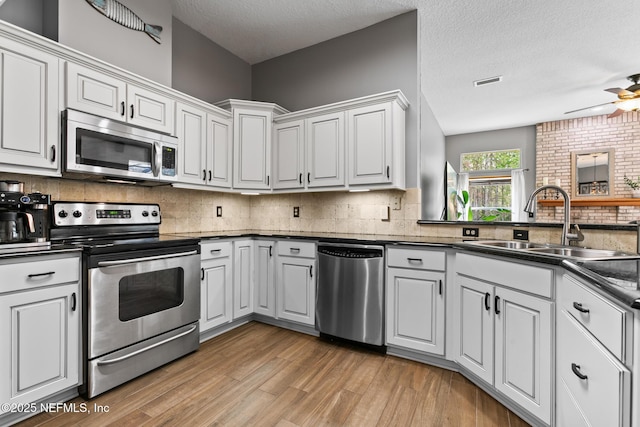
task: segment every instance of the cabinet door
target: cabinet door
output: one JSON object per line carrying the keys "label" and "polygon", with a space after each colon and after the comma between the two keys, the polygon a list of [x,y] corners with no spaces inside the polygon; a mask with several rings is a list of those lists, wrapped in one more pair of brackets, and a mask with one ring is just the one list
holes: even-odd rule
{"label": "cabinet door", "polygon": [[551,302],[518,292],[502,288],[496,288],[494,301],[495,323],[495,388],[547,423],[551,424],[551,361],[553,356],[551,349],[552,338],[551,319],[552,306]]}
{"label": "cabinet door", "polygon": [[188,105],[178,103],[177,108],[176,133],[179,141],[178,160],[178,178],[180,182],[199,184],[205,184],[207,178],[205,161],[207,153],[207,117],[206,112]]}
{"label": "cabinet door", "polygon": [[0,297],[0,334],[3,344],[0,348],[0,403],[30,403],[72,387],[79,383],[79,357],[80,311],[81,303],[78,284],[70,284],[8,294]]}
{"label": "cabinet door", "polygon": [[1,124],[0,129],[0,170],[25,173],[35,173],[50,174],[58,170],[60,154],[59,140],[58,69],[58,61],[56,57],[8,40],[1,40],[0,45],[0,94],[2,102],[0,109]]}
{"label": "cabinet door", "polygon": [[[560,393],[565,393],[579,410],[590,426],[629,426],[631,415],[631,372],[580,325],[572,315],[563,310],[558,313],[557,332],[557,388]],[[567,412],[575,412],[576,408],[567,407],[567,399],[558,402],[558,419]]]}
{"label": "cabinet door", "polygon": [[270,189],[270,184],[271,131],[272,113],[268,112],[239,109],[234,109],[234,187],[245,189]]}
{"label": "cabinet door", "polygon": [[344,146],[345,134],[344,126],[345,114],[341,112],[314,117],[307,120],[305,125],[307,134],[306,142],[307,162],[307,187],[344,186],[345,182],[344,175],[344,166],[345,150]]}
{"label": "cabinet door", "polygon": [[304,121],[300,120],[287,123],[274,125],[273,158],[274,171],[273,174],[273,189],[280,189],[303,188],[306,177],[304,175],[304,144],[305,140],[304,133]]}
{"label": "cabinet door", "polygon": [[454,341],[455,358],[457,362],[490,384],[493,384],[493,350],[494,346],[493,327],[494,320],[493,310],[493,285],[464,276],[457,275],[455,286],[455,299],[453,304],[455,316],[457,336]]}
{"label": "cabinet door", "polygon": [[127,121],[133,124],[173,135],[175,134],[174,120],[175,106],[175,101],[167,97],[151,91],[132,85],[127,85],[127,100],[128,104]]}
{"label": "cabinet door", "polygon": [[348,181],[349,185],[386,183],[391,182],[392,150],[392,136],[391,103],[386,103],[353,109],[348,111],[348,138],[347,142],[349,155],[349,176]]}
{"label": "cabinet door", "polygon": [[201,306],[200,333],[212,328],[232,321],[232,265],[230,256],[217,259],[209,260],[202,263],[201,279]]}
{"label": "cabinet door", "polygon": [[207,184],[219,187],[230,188],[232,184],[232,177],[231,173],[232,167],[232,123],[230,119],[226,119],[212,114],[207,114],[207,152],[206,156],[207,176]]}
{"label": "cabinet door", "polygon": [[278,318],[294,321],[312,326],[315,325],[315,280],[313,271],[315,260],[280,256],[277,262],[278,268],[277,275],[278,291],[277,312]]}
{"label": "cabinet door", "polygon": [[126,83],[123,81],[67,61],[66,68],[66,107],[120,121],[126,121],[127,102]]}
{"label": "cabinet door", "polygon": [[251,314],[253,310],[253,294],[254,290],[253,275],[254,240],[243,240],[234,242],[234,280],[233,303],[233,317],[234,319]]}
{"label": "cabinet door", "polygon": [[387,312],[387,320],[386,333],[387,343],[439,355],[444,355],[444,329],[445,313],[444,286],[445,274],[426,271],[389,268],[387,279],[387,298],[386,302]]}
{"label": "cabinet door", "polygon": [[260,314],[271,317],[275,317],[275,247],[275,242],[259,240],[255,242],[255,273],[254,278],[255,282],[254,299],[254,312]]}

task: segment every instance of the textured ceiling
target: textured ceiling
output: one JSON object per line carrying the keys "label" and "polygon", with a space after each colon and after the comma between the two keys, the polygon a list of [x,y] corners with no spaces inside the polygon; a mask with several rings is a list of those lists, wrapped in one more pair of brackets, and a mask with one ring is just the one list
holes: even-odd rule
{"label": "textured ceiling", "polygon": [[[418,10],[420,31],[421,85],[424,96],[446,135],[522,126],[547,121],[613,112],[615,106],[608,106],[600,111],[585,111],[568,115],[563,112],[615,100],[615,94],[604,92],[605,88],[630,86],[626,76],[640,72],[640,28],[633,19],[633,14],[640,4],[639,0],[450,0],[172,0],[176,17],[249,63],[253,64],[351,32],[414,9]],[[502,75],[502,83],[475,88],[472,81]]]}

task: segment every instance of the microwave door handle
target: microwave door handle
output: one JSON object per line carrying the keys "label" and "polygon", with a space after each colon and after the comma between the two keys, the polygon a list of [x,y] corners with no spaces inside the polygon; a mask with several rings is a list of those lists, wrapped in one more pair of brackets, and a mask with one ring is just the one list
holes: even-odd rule
{"label": "microwave door handle", "polygon": [[161,144],[155,140],[154,145],[154,158],[153,173],[154,177],[159,177],[162,164],[162,155]]}

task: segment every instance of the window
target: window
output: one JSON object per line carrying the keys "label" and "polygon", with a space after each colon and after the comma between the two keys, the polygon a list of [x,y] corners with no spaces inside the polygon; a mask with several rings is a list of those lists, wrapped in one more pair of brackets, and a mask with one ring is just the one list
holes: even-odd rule
{"label": "window", "polygon": [[521,168],[520,149],[466,153],[461,154],[461,172],[469,174],[468,192],[473,220],[502,221],[511,221],[511,198],[512,194],[511,175],[511,170]]}

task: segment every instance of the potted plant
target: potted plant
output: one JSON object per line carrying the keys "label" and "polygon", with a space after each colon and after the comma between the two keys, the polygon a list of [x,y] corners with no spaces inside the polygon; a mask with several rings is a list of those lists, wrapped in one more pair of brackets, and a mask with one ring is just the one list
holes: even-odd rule
{"label": "potted plant", "polygon": [[624,176],[624,181],[632,190],[632,197],[636,198],[640,198],[640,176],[635,181],[625,175]]}

